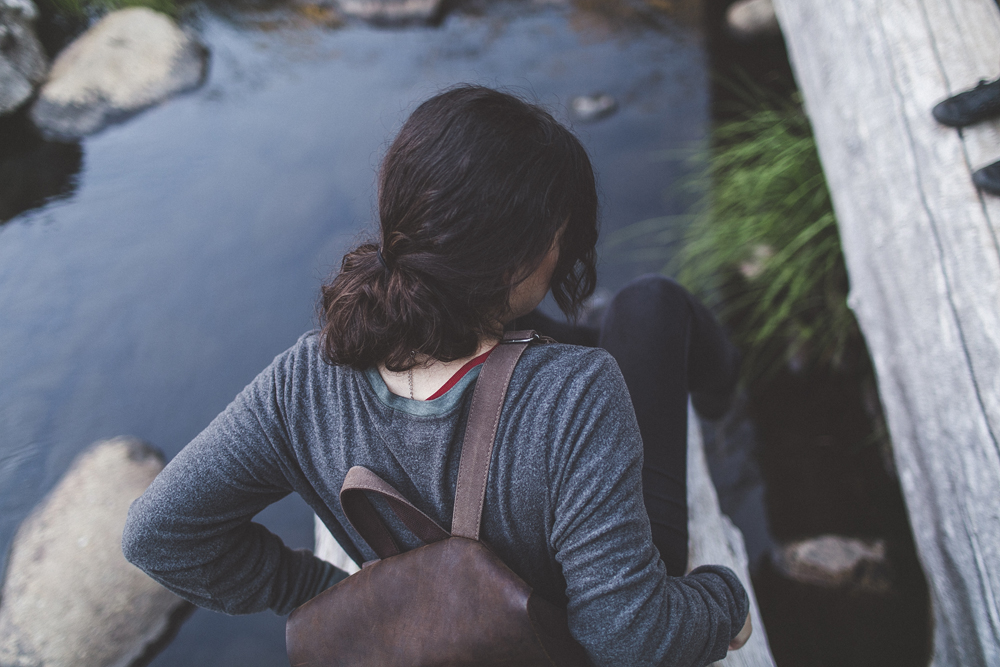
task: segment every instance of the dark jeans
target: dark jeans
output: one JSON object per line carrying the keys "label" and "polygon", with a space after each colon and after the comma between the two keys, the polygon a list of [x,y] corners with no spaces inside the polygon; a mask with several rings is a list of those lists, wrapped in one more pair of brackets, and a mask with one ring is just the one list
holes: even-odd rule
{"label": "dark jeans", "polygon": [[517,329],[534,329],[563,343],[602,347],[615,358],[623,374],[634,407],[644,447],[643,486],[645,503],[651,522],[653,539],[671,576],[680,576],[686,571],[688,548],[686,473],[687,434],[687,408],[689,392],[698,412],[706,418],[718,418],[726,411],[738,377],[739,355],[709,311],[693,296],[671,279],[656,274],[638,278],[617,293],[608,306],[599,328],[567,324],[549,318],[536,310],[516,321]]}

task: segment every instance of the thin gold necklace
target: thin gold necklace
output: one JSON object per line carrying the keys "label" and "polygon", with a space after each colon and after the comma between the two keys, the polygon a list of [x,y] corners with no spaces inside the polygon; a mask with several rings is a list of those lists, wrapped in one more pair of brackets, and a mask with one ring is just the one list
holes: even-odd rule
{"label": "thin gold necklace", "polygon": [[413,376],[413,371],[412,367],[408,370],[409,388],[410,400],[414,400]]}

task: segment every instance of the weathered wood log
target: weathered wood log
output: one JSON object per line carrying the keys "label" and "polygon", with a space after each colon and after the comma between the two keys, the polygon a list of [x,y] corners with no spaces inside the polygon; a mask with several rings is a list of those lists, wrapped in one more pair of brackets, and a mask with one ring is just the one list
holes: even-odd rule
{"label": "weathered wood log", "polygon": [[959,132],[936,124],[929,111],[938,101],[1000,74],[1000,11],[993,0],[774,0],[816,139],[839,223],[851,286],[850,304],[857,315],[874,362],[898,470],[918,550],[930,587],[934,612],[934,665],[1000,665],[1000,339],[1000,199],[978,194],[970,180],[970,171],[1000,158],[1000,121],[994,119]]}
{"label": "weathered wood log", "polygon": [[340,546],[318,516],[314,514],[314,553],[317,557],[330,563],[350,574],[357,572],[361,569]]}
{"label": "weathered wood log", "polygon": [[[749,575],[747,554],[741,533],[720,510],[715,488],[710,478],[703,447],[702,434],[693,410],[689,410],[688,459],[687,479],[689,512],[689,569],[705,564],[721,564],[733,569],[746,587],[750,597],[753,633],[748,643],[738,651],[732,652],[723,660],[713,664],[725,667],[775,667]],[[315,522],[316,539],[314,553],[319,557],[351,573],[359,569],[316,516]]]}
{"label": "weathered wood log", "polygon": [[705,564],[717,564],[730,567],[739,577],[749,593],[753,631],[750,639],[742,649],[729,653],[725,659],[713,664],[726,667],[774,667],[774,662],[750,578],[747,553],[741,533],[721,511],[715,487],[710,477],[704,452],[702,436],[698,420],[693,410],[689,408],[688,453],[687,485],[688,489],[689,554],[688,563],[690,569]]}

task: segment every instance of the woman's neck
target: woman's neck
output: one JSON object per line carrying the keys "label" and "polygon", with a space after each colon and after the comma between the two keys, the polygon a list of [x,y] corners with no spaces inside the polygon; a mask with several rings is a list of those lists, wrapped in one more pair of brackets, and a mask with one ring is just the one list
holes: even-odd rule
{"label": "woman's neck", "polygon": [[378,370],[389,391],[399,396],[421,400],[425,400],[431,396],[447,382],[455,372],[462,368],[467,362],[491,349],[498,341],[494,339],[483,339],[474,353],[456,360],[445,362],[427,357],[416,357],[417,364],[412,370],[398,373],[387,370],[383,364],[379,364]]}

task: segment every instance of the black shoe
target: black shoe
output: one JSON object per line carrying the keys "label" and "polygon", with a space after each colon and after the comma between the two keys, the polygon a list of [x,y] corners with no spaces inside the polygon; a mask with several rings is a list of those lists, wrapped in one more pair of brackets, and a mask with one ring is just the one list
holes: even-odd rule
{"label": "black shoe", "polygon": [[1000,79],[990,82],[983,80],[974,88],[955,95],[939,103],[933,108],[932,113],[936,120],[945,125],[953,127],[963,127],[996,116],[1000,116]]}
{"label": "black shoe", "polygon": [[973,172],[973,181],[977,188],[983,191],[996,195],[1000,195],[1000,160]]}

